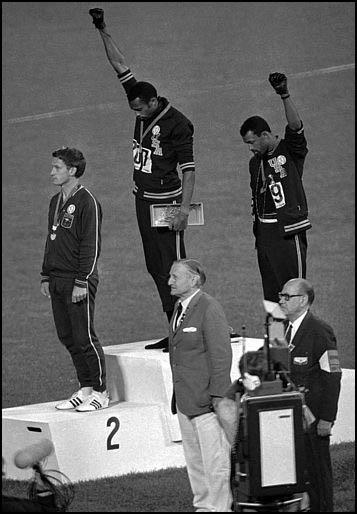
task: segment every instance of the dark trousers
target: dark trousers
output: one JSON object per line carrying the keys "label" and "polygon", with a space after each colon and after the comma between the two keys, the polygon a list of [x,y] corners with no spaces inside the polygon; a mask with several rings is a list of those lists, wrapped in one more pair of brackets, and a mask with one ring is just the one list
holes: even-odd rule
{"label": "dark trousers", "polygon": [[72,303],[72,293],[74,285],[74,278],[61,278],[52,276],[49,283],[53,315],[58,337],[70,353],[78,378],[81,387],[93,387],[93,389],[101,392],[106,389],[106,373],[104,353],[94,329],[94,316],[95,298],[98,282],[97,278],[90,278],[88,281],[88,293],[86,299],[76,303]]}
{"label": "dark trousers", "polygon": [[310,510],[313,512],[333,512],[333,482],[332,467],[330,453],[330,437],[321,437],[317,435],[315,422],[304,435],[305,443],[306,461],[309,485],[308,490],[310,501]]}
{"label": "dark trousers", "polygon": [[162,303],[163,311],[168,312],[173,311],[175,302],[177,298],[171,295],[168,283],[170,269],[173,262],[179,258],[186,258],[184,242],[184,231],[179,232],[179,245],[177,245],[176,232],[165,227],[156,228],[151,226],[150,213],[150,203],[136,197],[136,212],[138,225],[141,236],[147,270],[152,277],[156,285]]}
{"label": "dark trousers", "polygon": [[258,263],[262,280],[264,299],[274,302],[279,302],[278,294],[282,289],[283,285],[289,280],[295,278],[306,278],[306,266],[307,244],[306,232],[301,233],[284,239],[278,232],[278,228],[277,223],[265,224],[258,222],[256,236],[256,243]]}

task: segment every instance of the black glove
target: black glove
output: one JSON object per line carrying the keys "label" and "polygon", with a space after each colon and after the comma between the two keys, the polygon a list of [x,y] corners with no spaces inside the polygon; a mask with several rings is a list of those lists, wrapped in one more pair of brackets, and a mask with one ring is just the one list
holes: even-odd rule
{"label": "black glove", "polygon": [[275,92],[281,96],[285,96],[289,94],[287,86],[287,78],[284,74],[275,72],[269,75],[269,81],[273,88],[274,88]]}
{"label": "black glove", "polygon": [[97,29],[104,29],[106,25],[105,26],[104,17],[104,10],[100,8],[94,8],[89,10],[89,14],[91,15],[93,19],[93,23]]}

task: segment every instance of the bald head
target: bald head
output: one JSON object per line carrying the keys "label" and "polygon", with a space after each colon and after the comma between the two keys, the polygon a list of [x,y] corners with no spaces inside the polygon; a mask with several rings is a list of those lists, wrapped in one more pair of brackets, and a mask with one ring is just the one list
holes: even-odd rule
{"label": "bald head", "polygon": [[295,278],[286,282],[283,287],[281,292],[279,294],[280,299],[279,304],[282,310],[290,321],[294,321],[308,310],[314,299],[314,291],[312,285],[308,280],[300,278]]}
{"label": "bald head", "polygon": [[295,278],[290,280],[286,283],[284,287],[286,286],[290,288],[291,287],[299,294],[307,295],[309,305],[313,304],[314,298],[314,290],[312,285],[308,280],[301,278]]}

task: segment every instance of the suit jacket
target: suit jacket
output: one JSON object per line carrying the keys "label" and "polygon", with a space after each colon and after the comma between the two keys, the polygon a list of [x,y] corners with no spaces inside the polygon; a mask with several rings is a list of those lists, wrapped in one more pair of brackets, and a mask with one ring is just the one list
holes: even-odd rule
{"label": "suit jacket", "polygon": [[341,371],[334,332],[329,325],[308,311],[297,331],[292,341],[292,350],[290,354],[290,360],[291,378],[295,386],[306,388],[305,397],[306,403],[316,418],[334,422],[336,418],[339,394],[340,394]]}
{"label": "suit jacket", "polygon": [[174,393],[172,400],[172,412],[176,414],[176,403],[179,411],[188,416],[196,416],[212,411],[212,397],[222,397],[231,384],[230,374],[232,362],[232,352],[229,333],[229,327],[221,305],[212,297],[206,293],[199,291],[191,300],[187,308],[183,320],[174,332],[173,327],[173,322],[175,318],[178,302],[176,302],[174,311],[169,328],[169,345],[170,363],[172,371]]}

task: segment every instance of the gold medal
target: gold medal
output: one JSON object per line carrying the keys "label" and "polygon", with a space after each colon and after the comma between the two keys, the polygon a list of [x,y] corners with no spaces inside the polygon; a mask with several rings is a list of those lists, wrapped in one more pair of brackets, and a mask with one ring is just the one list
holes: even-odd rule
{"label": "gold medal", "polygon": [[51,239],[51,240],[55,240],[56,236],[56,235],[57,234],[53,233],[50,235]]}

